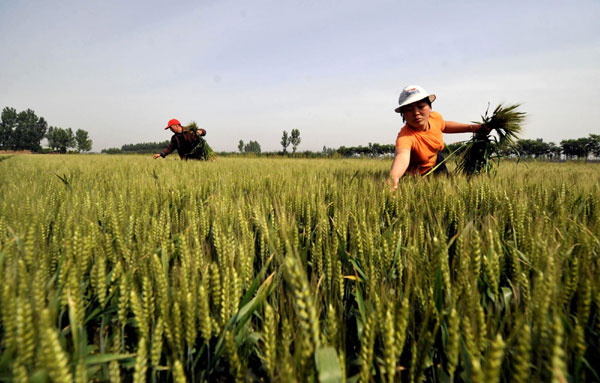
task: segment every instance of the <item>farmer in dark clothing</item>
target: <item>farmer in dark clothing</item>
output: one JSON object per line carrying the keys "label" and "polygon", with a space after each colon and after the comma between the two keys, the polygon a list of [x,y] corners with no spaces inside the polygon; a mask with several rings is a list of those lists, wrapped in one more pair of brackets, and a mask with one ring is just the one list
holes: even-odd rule
{"label": "farmer in dark clothing", "polygon": [[175,150],[177,150],[181,159],[186,160],[190,159],[207,160],[212,158],[212,151],[206,142],[202,137],[206,135],[206,130],[197,128],[194,122],[186,127],[182,126],[179,121],[175,119],[171,119],[165,129],[170,129],[174,134],[169,145],[159,153],[153,155],[154,159],[161,157],[165,157]]}

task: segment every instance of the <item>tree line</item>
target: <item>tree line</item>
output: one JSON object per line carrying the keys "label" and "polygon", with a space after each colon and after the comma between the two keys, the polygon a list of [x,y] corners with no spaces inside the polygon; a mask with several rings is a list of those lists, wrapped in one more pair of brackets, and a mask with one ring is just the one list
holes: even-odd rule
{"label": "tree line", "polygon": [[[553,159],[587,159],[592,155],[600,158],[600,135],[590,133],[588,137],[562,140],[558,146],[552,142],[545,142],[541,139],[521,139],[517,140],[515,148],[508,150],[503,154],[530,158]],[[368,143],[368,146],[341,146],[337,149],[324,146],[321,152],[306,151],[298,154],[303,157],[358,157],[365,156],[376,157],[395,154],[395,144]],[[269,155],[287,155],[288,146],[292,145],[292,154],[296,155],[297,149],[301,142],[299,129],[292,129],[290,133],[284,130],[280,142],[283,151],[270,153],[262,153],[260,142],[253,140],[246,142],[239,140],[238,151],[243,154]],[[156,153],[168,145],[169,141],[133,144],[124,145],[120,148],[103,149],[102,153],[114,154],[123,153],[134,153],[141,154]],[[463,141],[446,145],[446,152],[450,153],[463,146]],[[218,153],[222,155],[227,155],[232,153]]]}
{"label": "tree line", "polygon": [[[552,142],[545,142],[542,138],[534,139],[521,139],[517,140],[515,148],[507,150],[502,154],[517,156],[527,158],[552,159],[587,159],[591,156],[598,158],[600,157],[600,135],[592,134],[588,136],[575,139],[569,139],[561,140],[559,146]],[[447,145],[451,153],[462,145],[460,142]]]}
{"label": "tree line", "polygon": [[337,149],[337,153],[343,157],[360,156],[379,156],[389,154],[394,154],[395,150],[395,144],[388,144],[368,143],[368,146],[360,146],[348,147],[342,146]]}
{"label": "tree line", "polygon": [[[519,139],[516,144],[516,150],[508,151],[504,155],[519,156],[523,158],[556,159],[587,159],[592,155],[600,158],[600,135],[591,134],[587,137],[575,139],[562,140],[559,145],[539,139],[534,140],[528,139]],[[291,136],[284,133],[281,142],[283,151],[262,153],[260,142],[252,140],[248,142],[240,140],[238,144],[238,153],[271,156],[287,155],[287,147],[292,144],[293,155],[307,158],[326,157],[376,157],[395,154],[395,144],[369,143],[365,146],[341,146],[337,149],[325,146],[320,152],[307,151],[297,152],[297,147],[300,142],[298,130],[294,129],[298,132],[294,134],[295,140],[295,145],[289,140]],[[154,142],[123,145],[121,148],[111,148],[102,150],[102,153],[113,154],[148,154],[158,152],[169,144],[169,140],[162,142]],[[450,153],[463,146],[462,142],[446,144],[446,153]],[[220,152],[219,155],[230,155],[233,153]]]}
{"label": "tree line", "polygon": [[65,154],[69,148],[74,149],[80,152],[86,152],[91,150],[92,142],[87,131],[80,129],[74,132],[71,128],[64,129],[59,127],[49,126],[46,120],[42,117],[38,117],[34,111],[30,109],[19,112],[15,109],[10,107],[5,107],[0,116],[0,150],[28,150],[32,152],[43,152],[41,144],[42,139],[46,138],[48,142],[48,147],[54,150]]}
{"label": "tree line", "polygon": [[123,145],[119,148],[110,148],[101,150],[101,153],[110,154],[151,154],[159,152],[169,145],[170,139],[162,142],[152,142],[132,144],[127,144]]}
{"label": "tree line", "polygon": [[[41,142],[45,137],[48,143],[48,147],[55,151],[66,153],[70,148],[81,152],[91,151],[92,143],[87,131],[78,128],[75,132],[70,128],[51,127],[43,117],[38,117],[34,111],[30,109],[19,112],[14,108],[5,107],[0,116],[0,150],[28,150],[34,152],[43,152]],[[600,135],[590,133],[588,137],[562,140],[559,145],[552,142],[545,142],[541,139],[518,139],[515,151],[504,153],[530,158],[557,159],[587,159],[591,156],[600,157]],[[336,155],[344,157],[361,156],[378,156],[394,154],[395,146],[391,144],[368,143],[368,146],[358,146],[350,147],[342,146],[337,149],[324,147],[321,153],[304,152],[302,156],[331,156]],[[129,144],[116,148],[103,149],[101,153],[115,154],[124,153],[146,154],[158,152],[169,144],[169,140],[162,142],[156,142]],[[280,142],[283,150],[278,154],[287,155],[288,146],[292,145],[292,154],[296,154],[297,149],[301,142],[299,129],[292,129],[290,133],[284,130]],[[239,153],[248,153],[261,154],[261,147],[258,141],[250,141],[246,143],[240,139],[238,146]],[[459,149],[461,142],[447,145],[449,152]]]}
{"label": "tree line", "polygon": [[[592,155],[595,157],[600,157],[600,135],[591,134],[587,137],[572,139],[562,140],[558,146],[552,142],[545,142],[541,139],[521,139],[517,140],[515,149],[508,150],[503,154],[529,158],[552,159],[587,159]],[[387,144],[369,143],[368,146],[359,146],[349,147],[341,146],[334,152],[344,157],[361,156],[372,156],[391,155],[395,153],[395,145],[391,144]],[[446,145],[448,152],[453,152],[462,146],[464,142],[458,142]],[[324,147],[323,152],[328,151],[331,155],[331,150]]]}

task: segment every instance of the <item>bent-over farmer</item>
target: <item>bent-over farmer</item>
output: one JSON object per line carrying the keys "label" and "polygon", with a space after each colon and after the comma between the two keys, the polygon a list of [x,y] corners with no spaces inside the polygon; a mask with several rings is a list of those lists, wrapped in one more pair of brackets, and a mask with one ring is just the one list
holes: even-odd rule
{"label": "bent-over farmer", "polygon": [[394,110],[401,115],[405,124],[397,136],[395,147],[395,155],[390,172],[390,177],[395,190],[398,185],[399,179],[406,173],[423,175],[435,168],[434,172],[448,173],[445,165],[441,151],[444,147],[442,133],[458,133],[475,132],[484,127],[480,124],[467,124],[450,121],[444,121],[441,115],[431,109],[431,104],[436,98],[435,94],[430,94],[421,87],[414,85],[409,85],[403,89],[399,97],[399,106]]}
{"label": "bent-over farmer", "polygon": [[166,128],[164,129],[170,129],[174,134],[171,138],[170,144],[159,153],[153,155],[154,159],[161,157],[165,157],[177,149],[180,158],[184,160],[192,159],[201,160],[207,160],[212,159],[213,154],[212,151],[206,142],[202,137],[206,135],[206,130],[201,128],[197,128],[194,122],[189,125],[190,126],[185,127],[176,119],[170,119]]}

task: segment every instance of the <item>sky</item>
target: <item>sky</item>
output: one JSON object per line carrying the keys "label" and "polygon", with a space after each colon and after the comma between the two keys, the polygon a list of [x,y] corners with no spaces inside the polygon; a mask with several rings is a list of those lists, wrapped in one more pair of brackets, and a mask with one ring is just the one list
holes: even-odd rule
{"label": "sky", "polygon": [[[280,142],[283,130],[299,129],[302,141],[298,150],[317,150],[374,143],[393,144],[403,122],[394,111],[402,87],[418,84],[438,96],[432,107],[447,120],[463,122],[479,121],[489,105],[521,103],[528,117],[522,137],[554,142],[600,132],[600,37],[600,0],[542,1],[395,1],[391,0],[305,1],[266,0],[140,1],[48,1],[0,0],[0,108],[32,109],[52,126],[88,130],[94,151],[134,143],[170,140],[171,132],[162,130],[173,117],[185,124],[193,120],[207,130],[206,140],[217,151],[236,151],[239,140],[259,142],[263,151],[281,150]],[[444,135],[447,143],[470,138],[468,134]]]}

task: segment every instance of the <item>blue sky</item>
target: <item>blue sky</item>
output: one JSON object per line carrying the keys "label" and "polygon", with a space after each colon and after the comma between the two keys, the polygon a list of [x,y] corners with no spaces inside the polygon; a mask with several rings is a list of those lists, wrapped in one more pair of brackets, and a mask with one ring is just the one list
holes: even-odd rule
{"label": "blue sky", "polygon": [[[400,90],[408,84],[418,84],[439,97],[433,107],[448,120],[467,122],[479,119],[489,103],[521,103],[529,116],[523,137],[557,141],[599,132],[600,109],[595,105],[600,99],[600,1],[441,1],[419,2],[393,1],[126,1],[25,1],[3,0],[0,4],[0,107],[30,108],[54,126],[87,129],[94,142],[94,150],[131,143],[167,140],[171,135],[162,129],[172,117],[185,123],[194,120],[208,131],[207,140],[217,150],[236,150],[238,140],[257,140],[264,150],[279,150],[282,130],[300,129],[302,150],[377,143],[393,143],[403,121],[394,111]],[[468,138],[464,135],[445,135],[446,143]]]}

